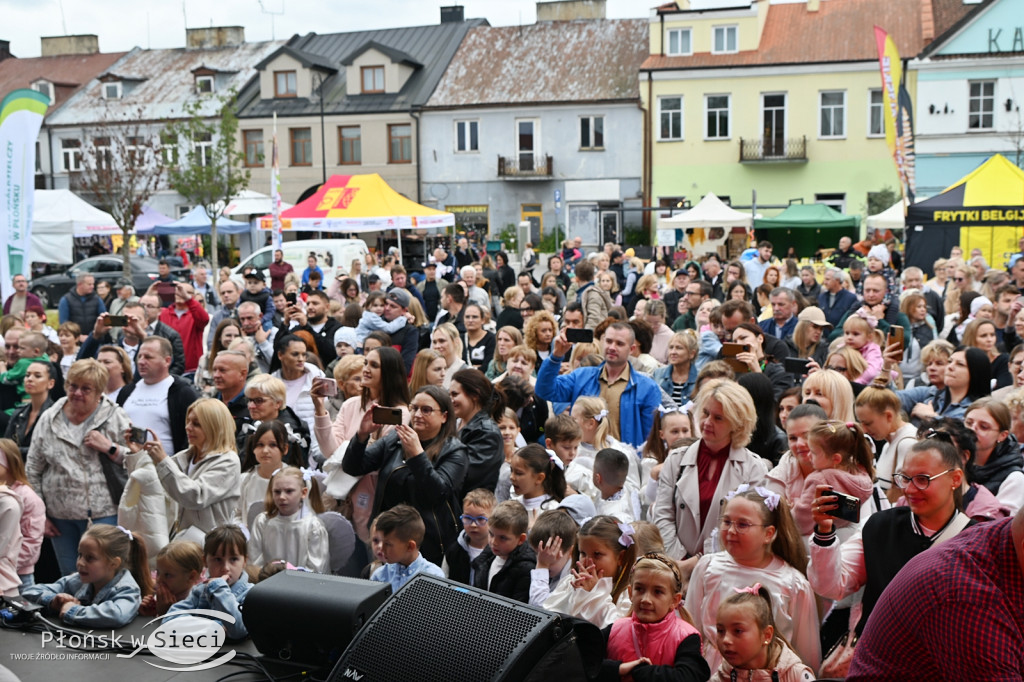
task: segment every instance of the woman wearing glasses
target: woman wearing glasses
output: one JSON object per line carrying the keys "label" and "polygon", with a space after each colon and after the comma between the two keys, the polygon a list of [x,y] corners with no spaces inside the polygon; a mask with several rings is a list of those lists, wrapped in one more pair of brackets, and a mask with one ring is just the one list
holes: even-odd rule
{"label": "woman wearing glasses", "polygon": [[377,472],[378,480],[373,500],[372,517],[399,504],[412,505],[421,515],[425,525],[425,537],[420,549],[424,557],[440,567],[445,549],[455,540],[461,528],[461,501],[458,494],[466,477],[469,462],[466,447],[456,438],[456,421],[450,397],[444,389],[430,385],[420,388],[410,403],[411,425],[400,424],[390,433],[371,443],[370,437],[376,427],[372,419],[372,412],[364,413],[354,436],[349,442],[342,464],[345,473],[356,477]]}
{"label": "woman wearing glasses", "polygon": [[964,426],[976,435],[975,457],[968,466],[971,480],[983,486],[996,496],[1000,503],[1014,513],[1024,504],[1024,463],[1018,441],[1011,433],[1011,415],[1006,405],[991,398],[983,398],[971,404],[964,417]]}
{"label": "woman wearing glasses", "polygon": [[[131,424],[122,408],[104,398],[108,379],[107,369],[94,359],[82,359],[73,363],[67,373],[65,388],[67,394],[38,416],[27,458],[27,472],[30,484],[45,502],[47,515],[44,534],[51,539],[62,576],[75,571],[79,540],[89,526],[96,523],[116,524],[121,490],[109,487],[104,471],[105,465],[120,467],[127,450],[124,443],[124,434]],[[107,458],[108,462],[102,464],[100,458]]]}
{"label": "woman wearing glasses", "polygon": [[[871,514],[860,531],[839,544],[832,515],[838,507],[827,486],[818,486],[818,494],[811,506],[816,527],[812,538],[807,576],[815,592],[822,597],[839,601],[864,588],[862,600],[863,611],[858,622],[849,624],[860,635],[881,593],[905,564],[915,556],[954,537],[973,521],[961,512],[964,474],[961,455],[948,434],[939,432],[914,445],[906,455],[893,483],[903,491],[907,506],[898,506]],[[829,629],[830,617],[822,627],[822,632],[837,631],[835,625]],[[827,652],[834,642],[822,641],[822,649]],[[845,623],[841,623],[838,632],[845,631]]]}

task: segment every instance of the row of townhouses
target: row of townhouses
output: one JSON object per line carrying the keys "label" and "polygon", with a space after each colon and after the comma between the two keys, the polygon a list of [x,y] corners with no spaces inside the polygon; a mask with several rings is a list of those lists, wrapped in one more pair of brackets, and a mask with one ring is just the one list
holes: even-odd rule
{"label": "row of townhouses", "polygon": [[[762,0],[727,8],[695,9],[685,0],[654,7],[646,19],[606,19],[604,0],[538,2],[534,25],[494,27],[481,19],[466,19],[460,6],[442,8],[439,25],[295,36],[287,40],[247,42],[241,27],[188,29],[185,48],[102,53],[95,35],[42,38],[42,57],[19,59],[0,40],[0,92],[31,86],[53,100],[38,141],[38,188],[74,188],[88,142],[101,149],[116,135],[158,135],[194,101],[213,117],[221,94],[237,93],[238,147],[252,176],[251,189],[266,192],[270,182],[270,143],[276,114],[283,200],[294,203],[332,174],[378,173],[399,192],[421,203],[455,213],[459,227],[492,234],[527,220],[534,242],[556,229],[595,245],[633,229],[652,230],[664,208],[695,203],[709,191],[739,206],[782,206],[792,201],[826,203],[844,212],[864,214],[870,193],[899,186],[884,134],[881,84],[873,26],[891,34],[905,62],[907,85],[914,104],[918,196],[934,195],[997,151],[1021,165],[1024,152],[1024,13],[1021,0],[815,0],[777,4]],[[176,217],[190,208],[182,197],[166,187],[149,202],[157,210]],[[173,162],[183,144],[208,145],[212,140],[163,140],[166,158]]]}

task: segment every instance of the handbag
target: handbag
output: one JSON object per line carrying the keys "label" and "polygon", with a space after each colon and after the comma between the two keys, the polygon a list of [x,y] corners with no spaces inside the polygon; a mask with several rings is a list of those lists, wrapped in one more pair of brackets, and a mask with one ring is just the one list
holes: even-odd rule
{"label": "handbag", "polygon": [[822,678],[846,678],[853,659],[855,646],[858,639],[856,629],[862,614],[862,605],[859,601],[851,607],[848,630],[824,657],[818,676]]}
{"label": "handbag", "polygon": [[105,453],[98,453],[100,463],[109,493],[116,508],[119,504],[128,481],[128,473],[122,464],[117,464]]}

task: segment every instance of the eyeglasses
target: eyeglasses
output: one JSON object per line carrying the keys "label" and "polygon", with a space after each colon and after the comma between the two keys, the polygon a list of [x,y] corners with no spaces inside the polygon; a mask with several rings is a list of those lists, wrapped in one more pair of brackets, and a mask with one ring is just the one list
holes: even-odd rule
{"label": "eyeglasses", "polygon": [[894,475],[894,483],[901,489],[907,489],[911,482],[919,490],[926,490],[929,486],[931,481],[955,470],[951,468],[943,472],[932,476],[928,476],[924,474],[920,474],[913,476],[908,476],[902,473],[898,473]]}
{"label": "eyeglasses", "polygon": [[766,524],[753,524],[743,521],[738,521],[734,522],[724,518],[719,521],[720,526],[725,532],[733,528],[739,534],[745,534],[751,527],[755,526],[764,527]]}
{"label": "eyeglasses", "polygon": [[962,277],[956,277],[955,276],[954,281],[958,282],[962,282],[966,281],[966,278]]}
{"label": "eyeglasses", "polygon": [[412,405],[408,408],[411,414],[421,413],[425,416],[429,416],[438,409],[431,406],[424,406]]}
{"label": "eyeglasses", "polygon": [[477,525],[482,526],[488,524],[488,517],[484,516],[472,516],[467,514],[463,514],[460,518],[465,525]]}
{"label": "eyeglasses", "polygon": [[268,402],[270,400],[265,397],[250,397],[246,399],[250,403],[257,405],[262,405]]}

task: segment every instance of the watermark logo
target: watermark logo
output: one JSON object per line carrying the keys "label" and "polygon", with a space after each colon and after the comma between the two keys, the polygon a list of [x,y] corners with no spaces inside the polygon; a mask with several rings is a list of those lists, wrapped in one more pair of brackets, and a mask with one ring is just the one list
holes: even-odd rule
{"label": "watermark logo", "polygon": [[146,623],[144,627],[160,623],[146,640],[134,640],[135,650],[130,654],[118,654],[118,658],[132,658],[144,648],[158,658],[177,665],[169,666],[143,659],[149,665],[166,670],[181,672],[205,670],[224,664],[233,659],[237,651],[231,650],[216,658],[210,659],[217,654],[226,641],[226,630],[219,620],[233,625],[236,619],[228,613],[206,609],[189,609],[158,617]]}

